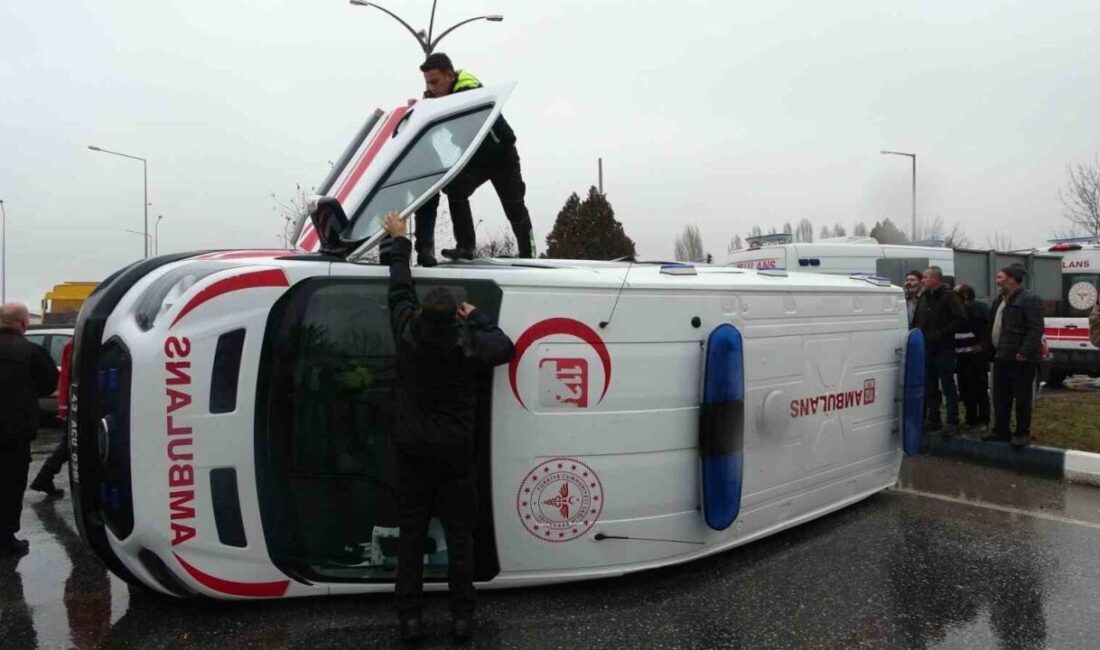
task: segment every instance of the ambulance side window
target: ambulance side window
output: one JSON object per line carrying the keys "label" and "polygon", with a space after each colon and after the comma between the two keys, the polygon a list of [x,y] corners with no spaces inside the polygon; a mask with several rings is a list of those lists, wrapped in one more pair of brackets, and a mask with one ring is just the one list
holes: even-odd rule
{"label": "ambulance side window", "polygon": [[[272,560],[282,571],[311,580],[334,582],[393,581],[398,525],[390,443],[396,420],[394,397],[396,358],[387,300],[388,278],[322,278],[305,281],[292,288],[272,309],[265,335],[257,388],[256,470],[265,540]],[[448,285],[459,299],[471,301],[494,320],[499,314],[502,292],[491,282],[465,280]],[[430,579],[444,579],[448,558],[441,527],[433,525],[425,551],[425,575]],[[485,468],[489,468],[489,403],[479,406],[478,418]],[[422,294],[434,286],[425,282],[417,287]],[[495,557],[492,545],[486,542],[486,554]],[[494,558],[478,566],[495,566]],[[482,534],[491,538],[491,528]]]}

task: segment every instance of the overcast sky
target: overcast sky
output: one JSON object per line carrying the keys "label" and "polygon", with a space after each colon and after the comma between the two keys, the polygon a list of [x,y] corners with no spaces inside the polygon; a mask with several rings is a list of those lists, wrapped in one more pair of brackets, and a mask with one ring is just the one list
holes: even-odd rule
{"label": "overcast sky", "polygon": [[[1100,151],[1100,4],[1096,0],[1003,2],[955,1],[714,2],[441,0],[436,22],[445,26],[471,15],[504,13],[505,22],[468,24],[447,38],[440,49],[486,82],[519,81],[505,112],[516,132],[540,249],[566,196],[596,183],[596,158],[605,158],[605,192],[642,256],[666,259],[684,222],[698,223],[707,248],[721,258],[732,235],[807,217],[816,224],[870,222],[888,217],[907,228],[910,212],[910,161],[876,153],[885,148],[918,153],[918,214],[960,222],[977,245],[991,232],[1007,232],[1017,247],[1038,245],[1064,224],[1058,199],[1067,163],[1091,161]],[[385,14],[338,0],[64,0],[0,3],[0,196],[7,210],[7,296],[37,305],[46,289],[63,280],[97,280],[142,255],[142,226],[141,163],[87,150],[91,144],[148,158],[151,224],[162,213],[159,252],[229,247],[275,247],[283,225],[270,194],[289,199],[297,183],[314,187],[371,110],[421,94],[420,51],[411,36]],[[482,236],[508,226],[488,183],[474,199],[475,218],[485,218]],[[389,0],[388,7],[426,28],[430,0]]]}

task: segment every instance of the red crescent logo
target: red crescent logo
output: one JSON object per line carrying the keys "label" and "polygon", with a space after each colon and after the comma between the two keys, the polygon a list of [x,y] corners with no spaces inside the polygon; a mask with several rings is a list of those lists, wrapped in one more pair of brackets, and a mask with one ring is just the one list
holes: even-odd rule
{"label": "red crescent logo", "polygon": [[587,343],[598,355],[602,364],[605,378],[604,385],[599,401],[602,401],[610,386],[612,374],[611,359],[605,343],[593,329],[581,322],[570,318],[552,318],[533,324],[515,341],[515,355],[509,365],[509,380],[514,396],[526,410],[526,405],[518,392],[517,379],[517,371],[525,352],[536,342],[551,335],[566,335],[575,337]]}

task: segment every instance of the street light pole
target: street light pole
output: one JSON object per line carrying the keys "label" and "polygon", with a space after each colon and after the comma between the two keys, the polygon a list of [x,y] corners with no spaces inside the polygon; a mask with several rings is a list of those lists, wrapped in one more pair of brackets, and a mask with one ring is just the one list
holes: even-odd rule
{"label": "street light pole", "polygon": [[498,14],[486,15],[469,18],[459,22],[443,31],[439,36],[433,40],[434,28],[434,22],[437,0],[433,0],[433,2],[428,31],[422,30],[418,31],[393,12],[378,4],[364,0],[349,0],[351,5],[375,8],[385,13],[401,24],[407,31],[413,35],[426,57],[431,54],[442,39],[456,29],[468,23],[480,20],[486,20],[492,22],[503,22],[503,16]]}
{"label": "street light pole", "polygon": [[159,225],[162,219],[163,219],[163,215],[158,215],[154,227],[153,248],[154,246],[153,254],[155,255],[159,254]]}
{"label": "street light pole", "polygon": [[150,235],[146,233],[140,231],[129,229],[125,229],[125,232],[142,236],[146,239],[146,244],[148,248]]}
{"label": "street light pole", "polygon": [[914,242],[918,240],[917,229],[916,206],[916,154],[903,152],[881,150],[879,154],[888,155],[896,155],[910,157],[912,162],[912,192],[911,196],[912,214],[912,239]]}
{"label": "street light pole", "polygon": [[145,244],[144,257],[149,258],[148,211],[147,172],[147,162],[144,158],[119,152],[106,150],[89,144],[88,149],[95,151],[115,155],[141,161],[143,164],[143,196],[144,226]]}

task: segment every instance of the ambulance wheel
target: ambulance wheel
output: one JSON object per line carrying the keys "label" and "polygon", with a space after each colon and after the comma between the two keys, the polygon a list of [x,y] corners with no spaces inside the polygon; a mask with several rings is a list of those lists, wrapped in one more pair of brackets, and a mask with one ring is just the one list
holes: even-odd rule
{"label": "ambulance wheel", "polygon": [[1046,380],[1046,387],[1051,388],[1056,388],[1061,387],[1068,374],[1064,371],[1056,370],[1050,370],[1048,378]]}

